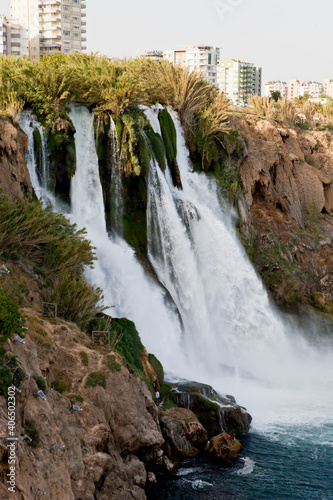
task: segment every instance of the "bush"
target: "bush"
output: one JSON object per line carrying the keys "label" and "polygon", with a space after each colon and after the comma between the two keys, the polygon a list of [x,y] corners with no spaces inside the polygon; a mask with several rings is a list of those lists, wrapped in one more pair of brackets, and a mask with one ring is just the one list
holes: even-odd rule
{"label": "bush", "polygon": [[28,419],[25,423],[25,431],[28,436],[32,439],[32,441],[28,441],[29,446],[33,447],[37,447],[39,443],[39,431],[36,429],[34,421]]}
{"label": "bush", "polygon": [[0,347],[3,346],[10,336],[14,333],[22,333],[23,319],[18,310],[18,309],[10,299],[9,300],[0,288]]}
{"label": "bush", "polygon": [[63,380],[57,380],[51,383],[51,387],[58,392],[62,394],[68,390],[69,386],[68,382]]}
{"label": "bush", "polygon": [[121,365],[116,361],[116,357],[113,355],[109,355],[111,356],[107,356],[107,357],[103,362],[112,373],[121,371]]}
{"label": "bush", "polygon": [[101,371],[97,372],[91,372],[88,376],[85,385],[86,388],[100,386],[106,389],[106,376],[105,372]]}
{"label": "bush", "polygon": [[86,352],[82,351],[81,350],[80,355],[83,365],[87,367],[89,364],[88,354]]}
{"label": "bush", "polygon": [[36,373],[33,377],[34,380],[36,381],[38,388],[44,392],[46,392],[47,386],[45,380],[41,375],[37,374]]}

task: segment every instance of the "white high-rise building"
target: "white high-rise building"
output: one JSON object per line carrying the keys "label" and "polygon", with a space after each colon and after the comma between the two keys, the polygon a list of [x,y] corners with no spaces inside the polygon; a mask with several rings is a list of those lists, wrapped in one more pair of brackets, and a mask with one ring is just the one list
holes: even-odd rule
{"label": "white high-rise building", "polygon": [[12,17],[17,19],[23,27],[27,29],[28,34],[29,54],[30,58],[37,59],[45,55],[60,53],[65,53],[81,52],[86,49],[86,5],[85,0],[11,0],[11,13]]}
{"label": "white high-rise building", "polygon": [[217,86],[217,65],[220,59],[221,52],[221,48],[206,46],[181,46],[176,50],[172,50],[164,51],[163,54],[164,58],[174,65],[190,67],[191,71],[198,70],[203,74],[208,81]]}
{"label": "white high-rise building", "polygon": [[3,15],[0,15],[0,55],[12,55],[19,56],[28,55],[28,39],[27,30],[22,27],[16,19],[7,19],[7,17]]}
{"label": "white high-rise building", "polygon": [[261,95],[262,70],[254,66],[254,63],[227,58],[219,62],[218,67],[218,85],[221,91],[226,94],[226,95],[230,101],[236,104],[242,104],[247,103],[249,98],[256,95]]}
{"label": "white high-rise building", "polygon": [[286,82],[276,81],[272,81],[274,82],[269,82],[265,85],[265,89],[264,93],[265,97],[270,97],[273,91],[274,92],[280,92],[282,98],[288,98],[288,85]]}

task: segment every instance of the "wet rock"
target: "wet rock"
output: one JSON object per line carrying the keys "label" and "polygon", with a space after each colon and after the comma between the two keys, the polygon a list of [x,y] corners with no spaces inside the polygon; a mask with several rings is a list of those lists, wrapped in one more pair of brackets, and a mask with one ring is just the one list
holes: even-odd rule
{"label": "wet rock", "polygon": [[241,443],[235,438],[226,433],[219,434],[220,435],[213,437],[207,445],[206,450],[211,456],[215,460],[227,465],[234,462],[238,459],[239,453],[242,449]]}
{"label": "wet rock", "polygon": [[237,405],[233,396],[225,395],[223,396],[217,393],[211,386],[194,382],[184,382],[176,384],[171,392],[166,398],[170,400],[178,407],[188,408],[197,416],[200,422],[207,431],[209,437],[215,436],[223,432],[233,433],[237,435],[248,432],[251,424],[252,418],[245,409]]}
{"label": "wet rock", "polygon": [[208,436],[206,431],[200,423],[192,411],[184,408],[172,408],[160,412],[160,423],[163,435],[166,442],[165,445],[166,454],[170,457],[176,457],[182,459],[196,457],[199,453],[200,449],[203,449],[207,442]]}

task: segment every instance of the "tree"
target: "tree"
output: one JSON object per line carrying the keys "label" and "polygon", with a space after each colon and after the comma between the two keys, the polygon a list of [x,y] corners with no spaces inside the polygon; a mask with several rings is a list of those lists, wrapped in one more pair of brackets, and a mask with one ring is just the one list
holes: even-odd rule
{"label": "tree", "polygon": [[276,102],[281,99],[282,99],[282,96],[280,91],[272,91],[271,94],[271,98]]}

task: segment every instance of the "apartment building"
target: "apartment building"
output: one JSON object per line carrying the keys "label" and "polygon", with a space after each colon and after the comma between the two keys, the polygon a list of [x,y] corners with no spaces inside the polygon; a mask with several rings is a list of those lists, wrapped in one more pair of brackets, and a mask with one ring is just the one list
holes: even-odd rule
{"label": "apartment building", "polygon": [[288,88],[288,99],[293,100],[293,99],[302,97],[307,94],[313,98],[319,98],[324,92],[324,86],[322,83],[313,81],[303,82],[294,79],[289,81]]}
{"label": "apartment building", "polygon": [[30,59],[38,59],[44,56],[58,53],[62,53],[66,54],[76,52],[83,52],[86,48],[86,5],[85,0],[11,0],[11,13],[12,17],[18,19],[20,23],[28,31],[28,48]]}
{"label": "apartment building", "polygon": [[273,81],[266,84],[265,83],[265,88],[264,93],[265,97],[270,97],[273,92],[280,92],[282,98],[288,98],[288,84],[285,82],[277,81]]}
{"label": "apartment building", "polygon": [[174,65],[189,67],[191,71],[198,70],[203,74],[208,81],[217,86],[217,66],[220,59],[222,49],[220,48],[202,45],[204,46],[181,46],[176,50],[172,50],[164,51],[163,54],[164,58]]}
{"label": "apartment building", "polygon": [[250,97],[256,95],[261,95],[262,77],[262,69],[255,67],[253,63],[226,58],[219,62],[218,67],[218,85],[221,91],[225,93],[229,100],[236,104],[240,104],[247,103]]}
{"label": "apartment building", "polygon": [[12,55],[19,56],[28,55],[28,37],[27,30],[22,27],[17,20],[13,19],[8,19],[5,15],[0,15],[0,55]]}
{"label": "apartment building", "polygon": [[146,51],[144,57],[146,57],[148,59],[159,61],[162,59],[163,59],[163,51],[155,50],[151,50],[153,51]]}
{"label": "apartment building", "polygon": [[325,79],[324,82],[324,94],[329,97],[333,98],[333,80],[331,79]]}

